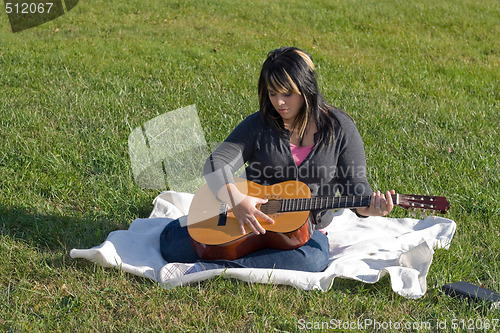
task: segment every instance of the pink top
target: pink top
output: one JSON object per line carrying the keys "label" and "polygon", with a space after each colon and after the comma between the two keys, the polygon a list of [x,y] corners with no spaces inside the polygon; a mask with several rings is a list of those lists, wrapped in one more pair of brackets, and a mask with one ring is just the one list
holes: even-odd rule
{"label": "pink top", "polygon": [[305,159],[311,151],[313,147],[314,146],[309,146],[303,147],[290,144],[293,158],[295,162],[295,163],[298,167]]}
{"label": "pink top", "polygon": [[[297,166],[301,164],[311,151],[313,147],[314,146],[309,146],[303,147],[294,145],[290,143],[293,158]],[[319,231],[326,235],[327,233],[325,229],[319,229]]]}

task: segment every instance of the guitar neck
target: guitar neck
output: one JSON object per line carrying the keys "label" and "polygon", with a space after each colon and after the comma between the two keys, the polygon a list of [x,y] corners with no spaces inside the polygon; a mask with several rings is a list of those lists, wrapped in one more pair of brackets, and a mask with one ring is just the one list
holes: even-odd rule
{"label": "guitar neck", "polygon": [[[325,197],[299,198],[293,199],[282,199],[281,202],[280,212],[289,212],[313,210],[322,210],[346,208],[351,208],[366,207],[370,205],[371,199],[371,195],[366,196],[347,196]],[[398,195],[394,194],[392,197],[394,203],[398,205]]]}

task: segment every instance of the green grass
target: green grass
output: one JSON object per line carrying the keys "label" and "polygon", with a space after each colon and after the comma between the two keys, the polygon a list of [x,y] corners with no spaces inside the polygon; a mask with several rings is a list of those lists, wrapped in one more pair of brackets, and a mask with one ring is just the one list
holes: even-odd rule
{"label": "green grass", "polygon": [[[495,0],[427,0],[415,2],[393,1],[223,1],[93,1],[82,1],[67,14],[42,26],[12,34],[5,13],[0,15],[0,329],[8,332],[167,331],[299,331],[299,321],[316,322],[370,320],[381,322],[447,322],[448,332],[454,323],[486,323],[500,318],[499,312],[487,311],[480,305],[466,305],[444,295],[439,289],[445,283],[464,280],[500,291],[500,223],[499,142],[500,74],[500,8]],[[457,222],[457,231],[449,251],[437,250],[428,277],[428,293],[419,300],[409,300],[392,293],[388,277],[373,285],[337,279],[329,292],[303,291],[283,286],[250,284],[221,278],[168,291],[151,281],[68,257],[69,249],[99,245],[112,230],[127,228],[134,218],[147,216],[158,191],[141,189],[134,182],[126,143],[131,130],[165,112],[196,103],[207,141],[220,142],[243,117],[257,110],[256,85],[260,67],[268,51],[282,45],[294,45],[310,52],[316,62],[321,89],[328,101],[352,114],[364,140],[369,168],[368,177],[374,188],[447,196],[452,205],[448,216]],[[410,216],[398,208],[393,216]]]}

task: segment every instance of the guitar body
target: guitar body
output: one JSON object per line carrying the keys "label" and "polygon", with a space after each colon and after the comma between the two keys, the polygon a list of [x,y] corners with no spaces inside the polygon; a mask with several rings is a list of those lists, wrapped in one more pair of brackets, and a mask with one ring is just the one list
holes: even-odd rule
{"label": "guitar body", "polygon": [[[256,235],[245,225],[245,234],[241,234],[239,223],[230,210],[223,215],[224,205],[216,199],[206,184],[196,192],[191,204],[188,216],[188,229],[195,251],[200,258],[209,260],[222,259],[232,260],[261,249],[272,248],[287,250],[298,248],[308,241],[312,233],[312,226],[309,222],[309,211],[301,211],[282,213],[276,210],[268,211],[262,210],[275,221],[274,225],[263,221],[259,221],[267,233]],[[275,200],[299,198],[311,198],[311,193],[309,187],[303,183],[295,181],[289,181],[269,186],[264,186],[241,179],[236,179],[236,185],[241,192],[256,197],[268,199],[270,207]]]}

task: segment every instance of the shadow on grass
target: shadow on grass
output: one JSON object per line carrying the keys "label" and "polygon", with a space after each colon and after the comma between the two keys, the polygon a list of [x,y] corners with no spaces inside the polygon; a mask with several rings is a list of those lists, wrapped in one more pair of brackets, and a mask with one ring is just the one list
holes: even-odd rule
{"label": "shadow on grass", "polygon": [[[132,221],[124,221],[119,217],[116,218],[105,216],[98,212],[94,214],[93,213],[68,215],[58,214],[44,214],[22,208],[7,208],[0,205],[0,235],[9,237],[15,240],[24,242],[43,251],[68,251],[72,248],[89,248],[101,244],[106,238],[110,232],[122,229],[127,229],[129,225]],[[149,202],[140,205],[132,214],[138,217],[145,217],[149,215],[151,208],[151,203]]]}
{"label": "shadow on grass", "polygon": [[387,273],[386,275],[382,277],[376,282],[372,284],[354,280],[339,277],[335,278],[332,285],[330,290],[333,292],[341,292],[348,295],[358,295],[362,294],[371,295],[376,295],[380,294],[383,289],[386,292],[392,292],[391,285],[390,277]]}

